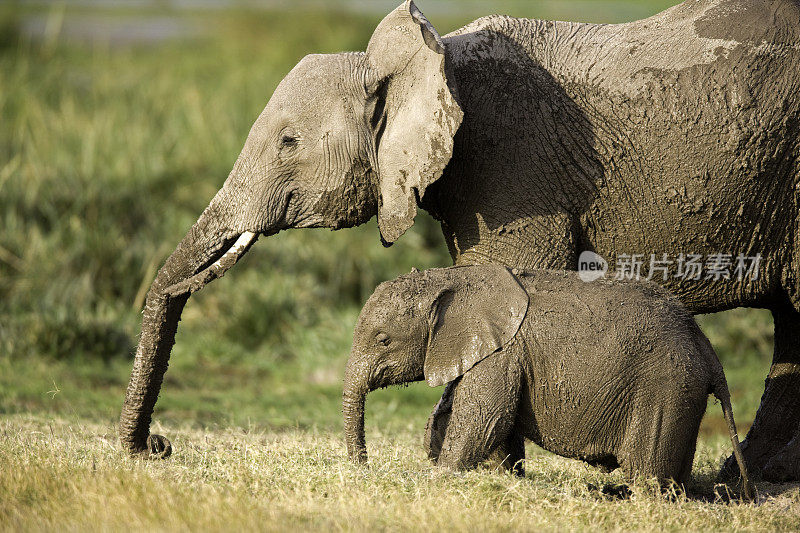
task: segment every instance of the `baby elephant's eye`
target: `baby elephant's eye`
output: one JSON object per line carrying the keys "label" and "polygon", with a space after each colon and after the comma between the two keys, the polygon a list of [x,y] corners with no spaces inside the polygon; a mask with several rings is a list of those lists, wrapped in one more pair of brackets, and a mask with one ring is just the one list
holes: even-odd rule
{"label": "baby elephant's eye", "polygon": [[379,333],[376,337],[376,342],[384,346],[388,346],[390,342],[389,336],[384,333]]}

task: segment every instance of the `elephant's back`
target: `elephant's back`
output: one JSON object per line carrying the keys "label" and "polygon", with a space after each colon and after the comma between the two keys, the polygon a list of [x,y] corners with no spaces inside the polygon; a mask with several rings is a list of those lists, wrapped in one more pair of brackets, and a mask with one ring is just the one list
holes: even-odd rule
{"label": "elephant's back", "polygon": [[445,36],[445,43],[453,49],[451,60],[457,66],[494,59],[505,60],[519,51],[557,77],[598,81],[612,77],[619,90],[619,82],[629,78],[634,83],[644,69],[681,70],[692,66],[712,63],[739,46],[750,54],[769,56],[777,52],[796,51],[800,48],[800,0],[688,0],[648,18],[622,24],[600,24],[523,19],[499,15],[483,17]]}
{"label": "elephant's back", "polygon": [[686,4],[697,4],[696,9],[703,9],[702,14],[695,19],[694,26],[699,36],[712,39],[730,39],[742,43],[754,43],[758,45],[769,43],[796,47],[800,38],[800,0],[702,0]]}
{"label": "elephant's back", "polygon": [[605,90],[636,98],[653,89],[652,83],[660,80],[664,73],[720,71],[728,78],[732,76],[759,77],[752,72],[778,60],[786,69],[798,65],[800,45],[800,3],[796,0],[688,0],[649,18],[624,24],[608,25],[585,25],[579,38],[562,46],[573,51],[561,74],[565,80],[592,80]]}
{"label": "elephant's back", "polygon": [[[591,381],[603,374],[613,375],[635,366],[659,364],[662,340],[667,339],[671,345],[684,347],[685,355],[679,357],[687,360],[696,357],[692,317],[680,301],[655,283],[643,281],[621,281],[606,279],[584,282],[578,272],[537,270],[523,273],[518,278],[529,295],[529,305],[522,337],[544,352],[545,365],[557,360],[558,369],[551,370],[571,375],[571,379],[581,380],[584,375]],[[532,348],[531,354],[535,357],[538,350]],[[669,364],[678,364],[674,359]]]}
{"label": "elephant's back", "polygon": [[557,365],[551,371],[579,381],[585,377],[591,382],[603,375],[628,374],[631,368],[658,366],[670,374],[693,365],[695,360],[702,366],[706,360],[698,342],[698,335],[702,335],[692,316],[683,304],[664,288],[648,281],[601,279],[589,282],[583,281],[579,272],[536,270],[522,273],[517,277],[529,295],[529,306],[521,336],[528,342],[530,357],[542,357],[546,365]]}
{"label": "elephant's back", "polygon": [[615,318],[619,320],[626,316],[628,320],[639,321],[651,315],[664,319],[689,316],[685,308],[671,293],[653,282],[642,280],[612,279],[613,272],[606,273],[604,277],[591,281],[580,272],[561,270],[536,269],[517,272],[519,280],[531,297],[531,310],[541,312],[557,308],[578,318],[587,312],[595,319],[603,321]]}

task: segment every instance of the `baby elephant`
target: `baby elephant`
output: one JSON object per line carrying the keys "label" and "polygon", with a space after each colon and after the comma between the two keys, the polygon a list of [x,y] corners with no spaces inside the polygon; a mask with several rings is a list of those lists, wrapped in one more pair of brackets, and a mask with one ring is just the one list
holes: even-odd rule
{"label": "baby elephant", "polygon": [[598,280],[592,283],[581,282],[576,272],[537,271],[521,273],[494,264],[416,271],[380,285],[362,310],[355,331],[351,356],[347,364],[343,400],[348,456],[365,463],[364,412],[366,394],[374,389],[426,379],[430,387],[450,383],[448,390],[452,408],[447,420],[434,421],[443,433],[440,448],[432,451],[440,466],[469,470],[499,451],[515,454],[514,461],[524,458],[523,436],[554,453],[610,469],[621,467],[628,477],[643,476],[684,483],[690,478],[699,426],[711,392],[720,400],[741,472],[745,497],[751,498],[752,490],[740,449],[723,369],[707,338],[681,304],[665,290],[651,283]]}

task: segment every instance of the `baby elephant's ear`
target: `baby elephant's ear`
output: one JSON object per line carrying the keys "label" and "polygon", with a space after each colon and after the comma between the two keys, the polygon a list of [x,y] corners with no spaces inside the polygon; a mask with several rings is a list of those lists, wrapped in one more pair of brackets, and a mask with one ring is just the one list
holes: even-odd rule
{"label": "baby elephant's ear", "polygon": [[428,384],[433,387],[445,384],[459,377],[483,359],[501,348],[516,335],[527,312],[529,301],[528,295],[513,275],[504,266],[481,266],[457,268],[458,273],[451,286],[443,288],[432,304],[430,314],[430,332],[424,370],[425,378]]}

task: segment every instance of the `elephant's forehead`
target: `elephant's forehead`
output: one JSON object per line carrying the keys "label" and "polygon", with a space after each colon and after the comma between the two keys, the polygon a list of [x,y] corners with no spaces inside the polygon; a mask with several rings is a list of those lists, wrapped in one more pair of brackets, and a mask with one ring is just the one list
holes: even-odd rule
{"label": "elephant's forehead", "polygon": [[347,91],[347,86],[356,76],[354,72],[357,67],[357,57],[348,57],[348,54],[313,54],[305,57],[291,70],[278,86],[274,95],[282,99],[282,103],[296,102],[302,104],[314,102],[318,107],[321,99],[330,98],[332,102],[340,99]]}
{"label": "elephant's forehead", "polygon": [[366,324],[377,326],[389,327],[393,325],[398,318],[413,318],[415,314],[414,309],[415,298],[406,291],[390,290],[385,289],[376,291],[366,304],[362,312],[362,321]]}

